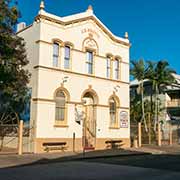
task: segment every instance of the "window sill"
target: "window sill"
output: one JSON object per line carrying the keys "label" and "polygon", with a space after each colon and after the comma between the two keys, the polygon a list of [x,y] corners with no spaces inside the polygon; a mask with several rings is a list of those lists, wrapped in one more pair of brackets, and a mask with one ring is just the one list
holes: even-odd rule
{"label": "window sill", "polygon": [[110,126],[109,129],[120,129],[120,127],[114,126],[116,127],[112,126],[114,127]]}
{"label": "window sill", "polygon": [[66,128],[70,126],[66,125],[60,125],[58,124],[53,126],[55,127],[59,128],[57,127],[62,128]]}

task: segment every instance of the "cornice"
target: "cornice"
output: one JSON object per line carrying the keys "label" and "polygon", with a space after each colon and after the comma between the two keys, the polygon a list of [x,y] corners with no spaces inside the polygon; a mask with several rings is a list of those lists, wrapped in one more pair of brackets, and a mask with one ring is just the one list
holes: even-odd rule
{"label": "cornice", "polygon": [[[35,102],[51,102],[55,103],[55,100],[54,99],[42,98],[33,98],[32,100]],[[68,104],[80,105],[84,105],[83,104],[82,102],[70,101],[65,102]],[[95,106],[100,107],[109,108],[109,105],[101,104],[95,104]],[[129,107],[118,106],[117,108],[120,109],[125,109],[129,110]]]}
{"label": "cornice", "polygon": [[74,74],[82,76],[87,77],[98,79],[105,80],[105,81],[109,81],[119,83],[125,84],[129,85],[131,83],[122,81],[119,80],[111,79],[106,78],[93,75],[87,74],[85,74],[81,73],[68,70],[61,69],[53,67],[49,67],[40,65],[36,65],[35,67],[34,65],[34,69],[38,69],[40,68],[50,70],[56,71],[63,72],[71,74]]}

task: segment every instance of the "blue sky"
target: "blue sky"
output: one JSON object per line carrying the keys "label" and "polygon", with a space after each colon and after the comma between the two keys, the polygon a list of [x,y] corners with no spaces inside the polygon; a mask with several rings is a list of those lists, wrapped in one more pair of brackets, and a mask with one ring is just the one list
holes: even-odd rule
{"label": "blue sky", "polygon": [[[150,60],[157,61],[162,59],[166,59],[169,63],[172,68],[176,70],[176,72],[180,74],[180,0],[113,0],[45,0],[45,6],[46,11],[55,14],[59,16],[64,16],[72,14],[81,12],[86,10],[90,3],[93,7],[95,15],[117,36],[124,36],[124,32],[128,31],[129,36],[132,46],[130,52],[130,59],[136,60],[140,58],[144,58],[146,60]],[[28,24],[31,24],[39,9],[40,0],[18,0],[20,10],[23,17],[18,21],[24,21]]]}

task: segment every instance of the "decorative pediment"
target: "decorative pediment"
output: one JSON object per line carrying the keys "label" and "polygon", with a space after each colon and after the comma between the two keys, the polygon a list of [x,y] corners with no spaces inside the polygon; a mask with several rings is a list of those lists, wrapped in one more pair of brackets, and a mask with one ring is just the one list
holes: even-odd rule
{"label": "decorative pediment", "polygon": [[95,49],[97,49],[97,47],[96,42],[92,39],[89,38],[84,41],[84,46],[87,47]]}
{"label": "decorative pediment", "polygon": [[93,36],[88,36],[90,37],[85,38],[82,44],[82,48],[84,52],[86,49],[90,49],[94,51],[96,52],[94,53],[98,53],[98,45],[96,41],[91,37]]}
{"label": "decorative pediment", "polygon": [[[55,23],[60,24],[64,26],[68,26],[69,25],[86,21],[92,20],[106,35],[108,35],[109,38],[115,42],[122,44],[126,46],[130,47],[130,44],[128,40],[127,42],[127,39],[128,37],[126,33],[125,40],[119,38],[112,34],[112,32],[105,26],[103,24],[95,15],[84,14],[84,16],[79,15],[78,17],[74,15],[75,16],[70,16],[73,18],[63,18],[57,17],[48,13],[44,12],[43,14],[38,14],[40,15],[36,16],[35,20],[38,21],[41,19],[44,19]],[[75,18],[76,17],[78,18]]]}

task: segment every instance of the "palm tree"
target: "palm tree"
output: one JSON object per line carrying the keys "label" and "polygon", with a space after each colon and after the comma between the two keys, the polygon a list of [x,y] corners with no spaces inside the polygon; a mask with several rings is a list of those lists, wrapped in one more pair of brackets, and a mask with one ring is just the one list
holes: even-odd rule
{"label": "palm tree", "polygon": [[173,73],[175,73],[175,71],[173,69],[169,68],[169,63],[167,61],[163,60],[162,60],[155,63],[154,63],[150,61],[146,62],[148,63],[148,68],[146,76],[152,83],[153,88],[155,92],[155,110],[154,127],[154,131],[156,128],[156,126],[159,121],[158,118],[158,108],[159,104],[158,102],[159,98],[159,94],[166,86],[170,85],[175,82],[175,77],[174,79]]}
{"label": "palm tree", "polygon": [[146,78],[146,76],[148,68],[147,68],[145,63],[143,59],[141,59],[137,61],[131,61],[132,66],[130,72],[133,77],[139,81],[139,86],[138,88],[141,95],[141,102],[142,116],[140,121],[143,122],[144,122],[146,132],[147,130],[147,124],[145,119],[144,104],[144,81]]}

